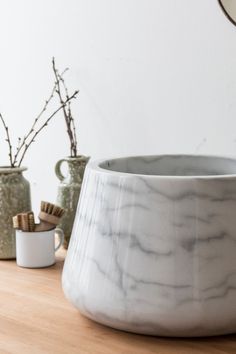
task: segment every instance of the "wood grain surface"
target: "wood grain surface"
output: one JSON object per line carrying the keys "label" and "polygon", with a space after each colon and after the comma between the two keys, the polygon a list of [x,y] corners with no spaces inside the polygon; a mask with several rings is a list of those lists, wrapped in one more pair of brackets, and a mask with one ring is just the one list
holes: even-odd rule
{"label": "wood grain surface", "polygon": [[151,337],[131,334],[105,327],[85,318],[65,299],[61,287],[61,274],[65,253],[65,251],[60,253],[54,266],[43,269],[26,269],[17,267],[15,261],[0,261],[0,354],[10,353],[23,354],[53,353],[58,354],[64,353],[69,354],[147,354],[151,353],[162,354],[236,354],[236,335],[209,338],[187,339],[178,339]]}

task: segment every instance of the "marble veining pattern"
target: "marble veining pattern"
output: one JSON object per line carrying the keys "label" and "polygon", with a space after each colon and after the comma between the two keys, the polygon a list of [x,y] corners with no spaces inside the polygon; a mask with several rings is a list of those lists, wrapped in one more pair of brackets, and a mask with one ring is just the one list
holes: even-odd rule
{"label": "marble veining pattern", "polygon": [[[168,162],[167,155],[166,167],[171,174],[166,177],[158,171],[158,165],[162,160],[161,172],[165,157],[136,158],[139,166],[131,166],[137,162],[131,159],[123,162],[122,168],[126,170],[115,172],[120,161],[112,160],[106,163],[106,168],[99,163],[91,162],[86,169],[79,205],[63,273],[63,287],[66,297],[86,316],[109,326],[139,333],[170,336],[200,336],[232,333],[236,331],[236,177],[236,160],[203,158],[194,162],[195,157],[179,157],[178,171],[182,173],[182,177],[177,174],[175,168],[171,170],[172,161],[177,161],[179,156],[175,156]],[[138,167],[143,171],[148,170],[149,166],[153,174],[137,174]],[[206,175],[194,174],[199,170],[203,171]],[[187,178],[183,173],[186,164]]]}

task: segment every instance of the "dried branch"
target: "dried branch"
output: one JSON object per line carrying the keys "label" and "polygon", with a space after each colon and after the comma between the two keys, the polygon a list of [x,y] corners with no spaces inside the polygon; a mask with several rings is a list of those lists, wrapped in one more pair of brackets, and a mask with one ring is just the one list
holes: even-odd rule
{"label": "dried branch", "polygon": [[22,138],[18,137],[18,146],[17,148],[18,150],[21,144],[21,139]]}
{"label": "dried branch", "polygon": [[1,113],[0,114],[0,118],[4,127],[4,128],[6,132],[6,136],[7,136],[6,140],[8,144],[9,150],[9,154],[8,154],[10,159],[10,163],[11,167],[14,167],[13,159],[12,154],[12,146],[10,137],[9,130],[5,122]]}
{"label": "dried branch", "polygon": [[25,146],[23,150],[23,152],[20,159],[18,166],[21,166],[21,164],[29,147],[35,140],[35,139],[37,136],[42,130],[44,128],[48,125],[49,122],[57,113],[58,112],[65,107],[66,104],[74,98],[76,98],[76,96],[78,93],[78,91],[76,91],[69,97],[68,98],[64,103],[50,115],[48,119],[44,122],[38,130],[36,130],[31,139],[29,142],[30,143],[25,144]]}
{"label": "dried branch", "polygon": [[[75,155],[76,157],[77,155],[77,138],[75,124],[74,119],[72,115],[71,108],[71,103],[72,102],[68,101],[67,108],[67,115],[69,123],[69,124],[71,127],[73,139],[73,147]],[[68,89],[65,83],[63,76],[58,73],[58,76],[63,86],[65,91],[66,97],[67,99],[69,96]]]}
{"label": "dried branch", "polygon": [[[56,67],[55,63],[55,59],[53,57],[52,62],[53,70],[55,78],[55,82],[56,86],[57,87],[56,92],[58,95],[61,105],[63,105],[63,112],[67,128],[67,132],[69,137],[70,143],[70,155],[74,157],[78,156],[77,155],[77,140],[74,119],[72,116],[71,112],[70,99],[68,102],[68,91],[63,78],[59,73]],[[63,98],[61,87],[61,83],[65,92],[66,99]],[[63,73],[68,70],[67,68]],[[67,101],[67,104],[64,103]]]}
{"label": "dried branch", "polygon": [[[0,114],[0,118],[6,133],[6,140],[8,144],[9,150],[10,166],[13,167],[20,166],[30,146],[35,140],[37,136],[42,130],[59,111],[62,110],[64,115],[67,127],[67,131],[70,139],[71,156],[77,156],[77,141],[74,120],[72,116],[70,101],[75,98],[79,91],[75,91],[70,97],[68,91],[63,78],[64,73],[69,69],[67,67],[61,74],[56,70],[54,57],[52,61],[55,78],[54,86],[52,90],[42,109],[38,115],[34,120],[32,126],[23,138],[18,137],[18,142],[14,156],[10,137],[9,130],[5,122],[1,113]],[[54,96],[55,92],[58,94],[60,101],[60,106],[37,128],[38,124],[47,108]],[[64,91],[62,95],[63,89]]]}
{"label": "dried branch", "polygon": [[56,90],[56,85],[54,84],[53,88],[50,95],[46,101],[41,111],[35,119],[32,126],[31,127],[28,132],[23,138],[23,139],[19,138],[18,140],[19,143],[19,139],[20,139],[20,142],[15,153],[13,161],[13,165],[16,165],[17,161],[17,160],[22,149],[27,145],[26,142],[27,140],[34,131],[36,125],[39,120],[42,116],[43,114],[46,110],[53,97]]}

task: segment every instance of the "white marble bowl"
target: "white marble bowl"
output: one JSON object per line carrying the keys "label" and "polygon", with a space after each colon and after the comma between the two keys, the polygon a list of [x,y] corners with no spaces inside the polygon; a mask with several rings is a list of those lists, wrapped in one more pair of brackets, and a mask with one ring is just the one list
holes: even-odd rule
{"label": "white marble bowl", "polygon": [[167,336],[209,336],[236,332],[236,159],[206,156],[165,155],[164,156],[130,157],[89,163],[86,169],[80,201],[63,273],[63,287],[66,297],[86,316],[98,322],[116,328],[138,333]]}

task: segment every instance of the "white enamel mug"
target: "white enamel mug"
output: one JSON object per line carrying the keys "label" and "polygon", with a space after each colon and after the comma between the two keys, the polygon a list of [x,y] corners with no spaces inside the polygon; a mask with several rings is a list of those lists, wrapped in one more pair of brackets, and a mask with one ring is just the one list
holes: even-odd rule
{"label": "white enamel mug", "polygon": [[[16,230],[16,261],[18,266],[29,268],[38,268],[52,266],[55,262],[55,252],[60,248],[63,243],[64,239],[64,234],[62,230],[58,228],[47,231],[33,232],[29,232],[18,230]],[[55,236],[58,235],[59,239],[59,243],[55,248]]]}

